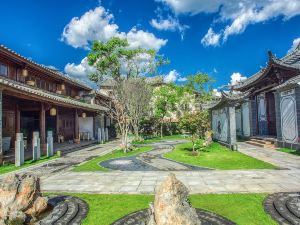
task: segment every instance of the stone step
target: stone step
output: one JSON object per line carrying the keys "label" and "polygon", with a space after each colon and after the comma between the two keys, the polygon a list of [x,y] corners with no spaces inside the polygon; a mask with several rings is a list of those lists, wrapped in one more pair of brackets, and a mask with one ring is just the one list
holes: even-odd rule
{"label": "stone step", "polygon": [[249,144],[259,147],[266,148],[275,149],[275,146],[272,144],[266,144],[254,141],[246,141],[247,144]]}
{"label": "stone step", "polygon": [[265,140],[252,138],[249,140],[263,144],[275,144],[271,141]]}

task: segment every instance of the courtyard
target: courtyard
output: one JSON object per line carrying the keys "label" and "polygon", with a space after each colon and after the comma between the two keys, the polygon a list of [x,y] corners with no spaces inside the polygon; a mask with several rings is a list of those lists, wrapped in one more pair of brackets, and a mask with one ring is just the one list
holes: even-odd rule
{"label": "courtyard", "polygon": [[[246,157],[246,162],[241,164],[248,169],[238,167],[233,168],[211,168],[191,165],[195,163],[187,160],[183,163],[163,157],[173,152],[177,155],[178,147],[192,143],[186,138],[178,138],[174,140],[163,140],[141,145],[134,151],[127,153],[123,153],[118,150],[120,142],[115,141],[102,145],[93,146],[69,153],[59,158],[52,159],[47,162],[21,169],[17,173],[32,173],[38,175],[41,179],[41,190],[47,195],[69,195],[79,197],[89,204],[89,212],[82,224],[110,224],[128,214],[147,207],[154,198],[155,190],[167,176],[171,172],[188,187],[190,194],[189,199],[192,205],[221,215],[239,224],[277,224],[265,211],[263,203],[269,193],[286,192],[297,192],[300,188],[300,161],[299,156],[269,149],[252,146],[243,142],[239,143],[238,153]],[[220,157],[220,161],[224,160],[227,164],[229,159]],[[217,146],[224,151],[223,146]],[[227,149],[231,153],[237,153]]]}
{"label": "courtyard", "polygon": [[1,1],[0,23],[2,32],[0,36],[0,225],[233,225],[300,225],[300,32],[300,0],[208,0],[156,0],[138,1],[106,0],[50,1],[24,0]]}

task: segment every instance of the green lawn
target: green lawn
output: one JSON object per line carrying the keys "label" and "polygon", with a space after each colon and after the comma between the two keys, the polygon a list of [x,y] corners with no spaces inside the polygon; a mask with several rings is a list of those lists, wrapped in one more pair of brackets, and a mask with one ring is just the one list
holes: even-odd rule
{"label": "green lawn", "polygon": [[298,151],[291,149],[286,148],[282,148],[277,150],[279,151],[291,154],[295,155],[300,156],[300,151]]}
{"label": "green lawn", "polygon": [[111,153],[101,156],[95,158],[88,161],[73,168],[73,171],[78,172],[102,171],[104,172],[109,171],[109,169],[101,167],[99,165],[100,162],[116,158],[118,158],[135,155],[143,152],[152,150],[152,147],[150,146],[143,146],[145,147],[136,148],[138,149],[125,153],[121,150],[116,150]]}
{"label": "green lawn", "polygon": [[192,147],[192,143],[190,142],[188,143],[180,144],[176,146],[174,150],[170,152],[165,154],[164,157],[180,162],[186,163],[191,165],[207,167],[217,169],[227,170],[244,169],[276,169],[277,167],[271,164],[264,162],[243,154],[237,151],[232,151],[218,143],[213,143],[208,147],[203,150],[205,151],[200,151],[198,156],[191,156]]}
{"label": "green lawn", "polygon": [[14,171],[25,168],[31,166],[46,162],[47,161],[48,161],[59,157],[55,155],[51,157],[42,156],[40,160],[39,161],[27,160],[23,163],[25,164],[20,167],[15,167],[15,165],[13,164],[8,164],[0,166],[0,174],[2,174]]}
{"label": "green lawn", "polygon": [[[265,213],[263,208],[262,203],[266,195],[264,194],[210,194],[208,195],[191,195],[190,200],[193,206],[202,208],[219,214],[235,222],[240,225],[276,225],[276,223],[272,220],[270,216]],[[153,195],[109,195],[87,194],[70,194],[81,198],[89,204],[89,212],[87,217],[84,221],[83,225],[108,225],[120,218],[135,211],[149,207],[149,203],[153,201],[154,197]]]}
{"label": "green lawn", "polygon": [[162,138],[160,137],[155,137],[151,138],[141,141],[133,141],[132,144],[150,144],[161,141],[168,140],[182,140],[187,139],[182,135],[172,135],[170,136],[163,136]]}

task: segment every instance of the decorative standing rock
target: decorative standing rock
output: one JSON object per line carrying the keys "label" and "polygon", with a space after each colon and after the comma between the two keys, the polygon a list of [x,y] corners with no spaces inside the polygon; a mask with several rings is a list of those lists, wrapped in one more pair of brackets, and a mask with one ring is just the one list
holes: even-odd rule
{"label": "decorative standing rock", "polygon": [[206,147],[210,145],[210,143],[211,145],[213,141],[212,138],[212,131],[206,131],[205,134],[205,140],[203,144],[204,147]]}
{"label": "decorative standing rock", "polygon": [[28,174],[18,175],[15,174],[5,177],[0,185],[0,224],[12,224],[16,225],[19,224],[23,224],[28,219],[36,219],[40,214],[46,210],[48,203],[48,199],[42,196],[40,190],[40,180],[36,176]]}
{"label": "decorative standing rock", "polygon": [[154,204],[150,206],[151,210],[151,215],[149,220],[148,225],[194,225],[202,225],[197,215],[196,210],[191,207],[187,201],[188,191],[187,187],[183,183],[176,179],[175,174],[170,174],[157,190],[155,197]]}

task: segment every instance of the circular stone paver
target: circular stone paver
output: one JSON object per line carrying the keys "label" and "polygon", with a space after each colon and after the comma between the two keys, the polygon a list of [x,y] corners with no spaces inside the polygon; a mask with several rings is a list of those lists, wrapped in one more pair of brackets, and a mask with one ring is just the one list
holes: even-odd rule
{"label": "circular stone paver", "polygon": [[272,218],[276,220],[279,224],[284,225],[290,224],[291,225],[299,225],[300,223],[300,193],[276,193],[270,195],[265,199],[264,204],[264,205],[266,212],[270,214]]}
{"label": "circular stone paver", "polygon": [[208,168],[202,167],[189,165],[184,163],[177,162],[163,157],[162,155],[173,150],[173,149],[176,144],[184,143],[187,141],[165,141],[161,142],[152,144],[153,149],[147,152],[140,153],[136,155],[107,160],[99,163],[99,166],[110,169],[114,170],[127,171],[190,171],[207,170],[211,170]]}
{"label": "circular stone paver", "polygon": [[[130,214],[126,216],[111,224],[112,225],[146,225],[150,214],[150,210],[149,209],[145,209]],[[196,212],[200,220],[202,225],[236,225],[235,223],[221,216],[211,212],[196,208]]]}
{"label": "circular stone paver", "polygon": [[86,202],[79,198],[71,196],[57,196],[53,197],[50,197],[48,202],[53,208],[51,212],[44,218],[35,224],[42,225],[66,225],[70,224],[75,225],[80,225],[83,220],[87,215],[89,210],[89,208]]}

